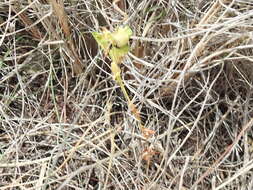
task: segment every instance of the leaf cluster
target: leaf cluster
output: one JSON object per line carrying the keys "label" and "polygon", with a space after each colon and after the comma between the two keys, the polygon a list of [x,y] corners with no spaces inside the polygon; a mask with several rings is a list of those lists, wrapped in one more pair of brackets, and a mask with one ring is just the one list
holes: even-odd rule
{"label": "leaf cluster", "polygon": [[132,31],[130,27],[128,26],[123,26],[119,27],[113,32],[108,31],[107,29],[103,29],[103,31],[101,32],[93,32],[92,34],[95,39],[99,45],[103,50],[106,55],[107,55],[109,51],[109,57],[111,58],[112,62],[115,62],[116,64],[120,64],[125,55],[129,52],[130,48],[129,47],[129,40],[132,34]]}

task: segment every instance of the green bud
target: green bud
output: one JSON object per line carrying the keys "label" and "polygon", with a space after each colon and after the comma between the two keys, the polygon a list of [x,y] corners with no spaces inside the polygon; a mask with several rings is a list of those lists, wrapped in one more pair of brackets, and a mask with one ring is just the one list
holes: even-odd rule
{"label": "green bud", "polygon": [[132,34],[132,31],[130,27],[129,26],[125,26],[123,27],[119,27],[116,31],[112,33],[111,38],[112,36],[113,44],[115,45],[119,48],[120,48],[127,45]]}

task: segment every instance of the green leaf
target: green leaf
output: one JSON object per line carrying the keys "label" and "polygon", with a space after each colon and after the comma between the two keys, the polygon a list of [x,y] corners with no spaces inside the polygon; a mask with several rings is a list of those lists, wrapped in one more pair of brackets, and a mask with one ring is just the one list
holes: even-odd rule
{"label": "green leaf", "polygon": [[109,49],[111,44],[111,40],[112,41],[110,36],[110,32],[105,32],[101,33],[97,32],[92,32],[93,37],[94,37],[97,42],[106,53]]}
{"label": "green leaf", "polygon": [[124,57],[129,51],[129,49],[130,49],[128,45],[126,45],[120,48],[114,47],[113,46],[109,52],[109,55],[113,62],[117,63],[118,65],[121,62]]}

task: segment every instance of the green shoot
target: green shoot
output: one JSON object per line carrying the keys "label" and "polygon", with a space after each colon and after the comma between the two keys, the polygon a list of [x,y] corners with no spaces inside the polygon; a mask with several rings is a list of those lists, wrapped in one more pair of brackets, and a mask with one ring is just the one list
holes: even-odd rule
{"label": "green shoot", "polygon": [[107,56],[108,51],[109,53],[109,57],[110,57],[112,61],[111,65],[111,69],[113,76],[114,80],[118,83],[121,88],[124,95],[128,102],[130,102],[130,99],[128,95],[121,77],[121,71],[119,66],[127,53],[128,53],[130,49],[129,46],[129,40],[132,34],[132,31],[129,26],[123,26],[125,27],[121,27],[117,28],[118,29],[113,32],[111,32],[105,29],[100,33],[98,32],[93,32],[92,34],[95,39],[104,51]]}
{"label": "green shoot", "polygon": [[95,39],[99,45],[103,50],[106,56],[109,54],[110,59],[112,60],[111,65],[111,69],[113,77],[113,79],[117,82],[121,89],[132,113],[135,117],[140,123],[140,129],[144,136],[144,137],[148,138],[155,133],[151,130],[147,129],[141,124],[141,119],[140,114],[136,107],[132,102],[130,99],[121,76],[121,70],[119,65],[120,65],[124,58],[126,56],[130,49],[129,45],[129,41],[132,34],[132,29],[128,26],[123,26],[125,27],[121,27],[117,28],[114,32],[111,32],[104,28],[102,32],[101,33],[97,32],[93,32],[92,34]]}

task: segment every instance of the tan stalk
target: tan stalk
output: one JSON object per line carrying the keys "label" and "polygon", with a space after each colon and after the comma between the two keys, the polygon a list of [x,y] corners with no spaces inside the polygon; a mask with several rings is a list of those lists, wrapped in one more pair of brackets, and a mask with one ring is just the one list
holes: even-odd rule
{"label": "tan stalk", "polygon": [[11,7],[12,9],[17,15],[24,24],[25,26],[26,27],[30,29],[27,29],[28,31],[35,39],[40,40],[42,37],[42,35],[39,29],[36,25],[34,26],[32,26],[33,22],[27,15],[29,13],[24,12],[20,12],[20,7],[21,7],[19,2],[15,2],[17,3],[15,5]]}
{"label": "tan stalk", "polygon": [[52,5],[54,12],[57,17],[59,21],[64,34],[67,40],[67,44],[69,51],[70,55],[74,60],[73,69],[74,73],[78,75],[79,74],[82,72],[82,66],[81,61],[77,53],[76,54],[77,50],[74,43],[73,39],[71,35],[71,30],[69,26],[68,19],[68,18],[64,9],[64,5],[62,0],[59,0],[58,2],[55,0],[48,0],[48,2]]}

